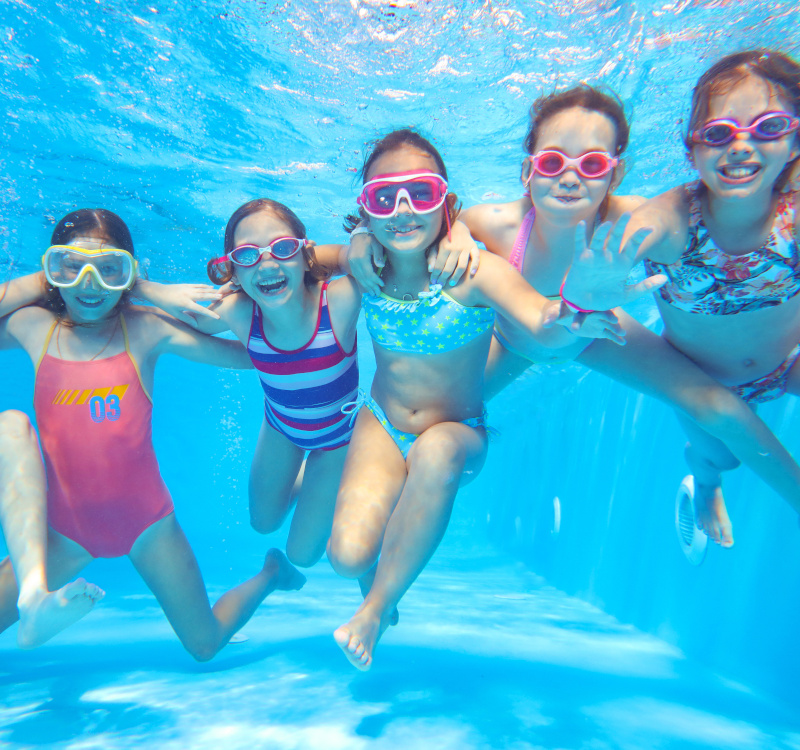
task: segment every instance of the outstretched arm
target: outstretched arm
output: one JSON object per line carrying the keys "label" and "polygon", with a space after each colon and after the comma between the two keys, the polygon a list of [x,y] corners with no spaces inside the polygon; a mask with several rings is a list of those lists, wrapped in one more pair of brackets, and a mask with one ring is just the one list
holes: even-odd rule
{"label": "outstretched arm", "polygon": [[156,334],[158,341],[154,349],[154,354],[171,353],[189,360],[221,367],[235,369],[252,369],[252,363],[246,349],[238,340],[220,338],[199,332],[168,316],[153,314],[154,324],[160,328]]}

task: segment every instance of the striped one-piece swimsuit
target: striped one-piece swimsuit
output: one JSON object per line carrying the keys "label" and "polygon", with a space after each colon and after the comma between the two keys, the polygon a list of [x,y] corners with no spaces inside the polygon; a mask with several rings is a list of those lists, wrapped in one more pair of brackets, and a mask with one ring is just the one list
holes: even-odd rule
{"label": "striped one-piece swimsuit", "polygon": [[265,395],[265,417],[270,425],[297,446],[305,450],[332,450],[349,444],[352,433],[351,416],[341,412],[343,406],[356,400],[358,388],[357,344],[348,352],[344,351],[332,330],[327,301],[327,282],[322,287],[316,329],[309,342],[302,347],[292,351],[284,351],[271,346],[264,335],[260,308],[255,303],[247,345],[248,352],[260,378]]}

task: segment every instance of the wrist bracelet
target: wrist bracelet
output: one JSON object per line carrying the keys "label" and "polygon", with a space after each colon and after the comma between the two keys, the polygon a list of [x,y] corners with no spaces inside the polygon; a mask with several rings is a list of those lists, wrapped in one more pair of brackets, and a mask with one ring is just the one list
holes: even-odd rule
{"label": "wrist bracelet", "polygon": [[564,304],[574,313],[583,313],[588,314],[598,312],[597,310],[591,310],[582,308],[566,299],[563,294],[563,290],[566,282],[566,276],[562,283],[559,291],[559,295]]}
{"label": "wrist bracelet", "polygon": [[358,226],[351,231],[350,236],[351,240],[355,236],[363,234],[372,234],[371,230],[365,226]]}

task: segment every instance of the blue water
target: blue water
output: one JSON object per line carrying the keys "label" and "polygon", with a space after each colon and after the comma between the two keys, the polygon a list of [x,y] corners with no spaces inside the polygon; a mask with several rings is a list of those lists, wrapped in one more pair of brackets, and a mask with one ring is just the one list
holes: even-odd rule
{"label": "blue water", "polygon": [[[795,515],[747,470],[738,470],[725,486],[738,540],[733,551],[711,550],[702,568],[690,568],[677,548],[672,521],[674,493],[684,473],[682,437],[668,409],[574,365],[531,372],[491,404],[491,419],[500,432],[480,479],[461,493],[446,542],[401,604],[401,624],[385,635],[368,676],[353,672],[329,637],[358,604],[355,585],[336,578],[325,561],[312,569],[303,592],[271,595],[245,630],[248,642],[229,646],[210,665],[195,665],[175,639],[154,601],[125,560],[96,562],[86,574],[110,593],[94,613],[35,653],[16,650],[13,629],[0,636],[0,744],[4,747],[116,747],[413,748],[800,748],[800,650],[797,641],[800,534]],[[742,47],[764,44],[800,55],[796,2],[465,2],[331,0],[327,2],[6,2],[0,4],[0,264],[4,273],[34,271],[56,219],[75,207],[103,205],[125,217],[151,278],[202,281],[205,260],[219,249],[225,220],[241,202],[265,194],[293,206],[317,240],[339,240],[342,216],[353,209],[353,179],[368,140],[396,125],[417,124],[437,140],[463,203],[514,198],[527,108],[538,92],[586,78],[619,91],[634,123],[624,192],[650,195],[692,176],[678,143],[690,87],[711,60]],[[181,521],[201,563],[212,597],[251,573],[281,534],[261,539],[247,525],[246,473],[261,417],[260,390],[254,378],[167,360],[156,373],[155,445]],[[5,353],[0,408],[30,408],[31,370],[19,353]],[[763,413],[794,454],[800,455],[796,404],[786,398]],[[361,348],[365,377],[374,369],[368,345]],[[652,323],[654,307],[645,301],[635,314]],[[563,511],[559,534],[553,532],[555,497]]]}

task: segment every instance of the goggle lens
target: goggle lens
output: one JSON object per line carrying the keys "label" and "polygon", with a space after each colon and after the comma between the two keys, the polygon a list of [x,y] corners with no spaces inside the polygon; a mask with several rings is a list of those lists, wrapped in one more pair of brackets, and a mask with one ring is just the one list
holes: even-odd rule
{"label": "goggle lens", "polygon": [[543,176],[554,176],[560,173],[564,168],[564,158],[559,152],[550,152],[542,154],[537,163],[537,169]]}

